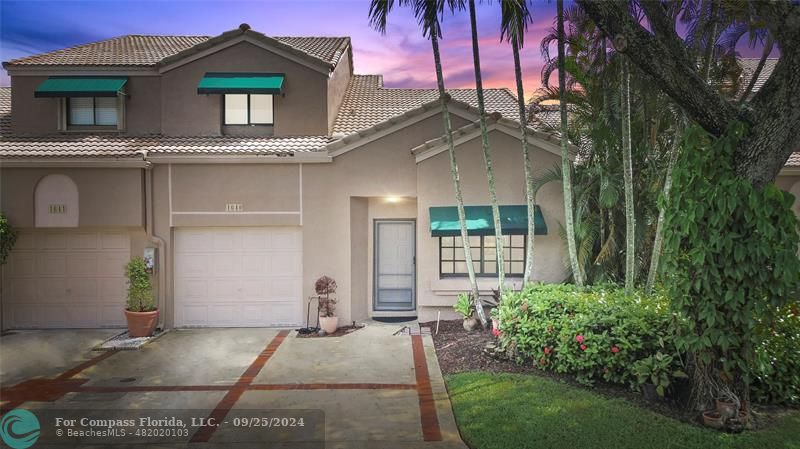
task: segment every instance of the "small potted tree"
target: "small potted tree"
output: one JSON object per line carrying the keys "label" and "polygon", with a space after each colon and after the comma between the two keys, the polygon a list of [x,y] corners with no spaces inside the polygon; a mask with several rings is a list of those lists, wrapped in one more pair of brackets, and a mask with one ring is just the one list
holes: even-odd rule
{"label": "small potted tree", "polygon": [[327,276],[322,276],[315,282],[315,290],[318,296],[319,304],[319,313],[320,327],[328,334],[334,333],[338,327],[338,318],[335,314],[336,303],[337,301],[333,295],[337,289],[337,285],[335,280]]}
{"label": "small potted tree", "polygon": [[151,279],[144,259],[140,257],[135,257],[125,267],[128,280],[128,293],[125,313],[128,326],[129,337],[147,337],[153,334],[157,325],[158,311],[154,298]]}
{"label": "small potted tree", "polygon": [[454,306],[453,305],[454,310],[463,316],[463,325],[464,329],[471,332],[477,328],[479,324],[477,319],[473,316],[474,308],[470,295],[465,293],[460,293]]}

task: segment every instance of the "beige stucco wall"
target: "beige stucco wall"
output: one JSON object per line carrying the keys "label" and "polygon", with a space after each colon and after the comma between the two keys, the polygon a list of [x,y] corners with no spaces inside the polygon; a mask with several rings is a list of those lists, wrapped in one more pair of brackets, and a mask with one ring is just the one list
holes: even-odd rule
{"label": "beige stucco wall", "polygon": [[197,95],[197,85],[206,72],[253,72],[282,73],[286,75],[284,84],[285,96],[275,95],[274,100],[274,135],[326,135],[328,130],[327,99],[326,91],[328,76],[319,72],[247,42],[241,42],[162,74],[162,131],[168,135],[220,135],[222,125],[222,95]]}
{"label": "beige stucco wall", "polygon": [[78,186],[79,202],[79,213],[78,226],[97,226],[101,227],[114,226],[140,227],[144,225],[143,184],[143,170],[130,168],[1,168],[0,173],[0,209],[7,215],[12,226],[23,228],[31,228],[35,227],[34,204],[34,192],[39,181],[48,174],[62,174],[67,176]]}
{"label": "beige stucco wall", "polygon": [[[16,75],[11,77],[13,110],[12,119],[12,132],[17,133],[46,134],[59,132],[59,110],[62,99],[56,98],[34,98],[34,92],[37,86],[49,77],[45,76],[28,76]],[[160,86],[161,82],[159,76],[130,76],[125,88],[128,94],[125,100],[125,134],[148,134],[159,133],[161,128],[161,93]]]}
{"label": "beige stucco wall", "polygon": [[777,187],[794,195],[795,199],[793,209],[800,218],[800,171],[796,174],[782,174],[778,176],[775,182]]}
{"label": "beige stucco wall", "polygon": [[[430,235],[429,206],[450,206],[455,204],[452,183],[449,173],[449,159],[446,151],[421,162],[418,167],[418,262],[419,288],[418,295],[420,320],[436,319],[435,311],[441,310],[443,317],[455,317],[451,307],[457,293],[470,290],[467,278],[455,278],[439,279],[438,254],[438,239]],[[563,246],[558,234],[559,223],[563,221],[564,213],[561,186],[551,182],[539,191],[537,198],[548,228],[548,234],[535,237],[534,279],[549,282],[560,282],[566,277]],[[496,130],[489,133],[495,172],[498,203],[507,205],[525,204],[525,186],[523,162],[519,141],[513,137]],[[457,152],[465,205],[489,205],[488,190],[480,140],[476,138],[458,147]],[[541,148],[532,148],[532,160],[535,171],[550,168],[561,162],[559,156]],[[496,288],[496,278],[483,278],[478,280],[482,292],[490,293],[490,288]],[[519,289],[521,278],[508,278],[507,283]]]}
{"label": "beige stucco wall", "polygon": [[328,80],[327,87],[327,109],[328,131],[332,130],[334,122],[338,113],[348,86],[353,71],[352,64],[352,51],[348,50],[343,56]]}

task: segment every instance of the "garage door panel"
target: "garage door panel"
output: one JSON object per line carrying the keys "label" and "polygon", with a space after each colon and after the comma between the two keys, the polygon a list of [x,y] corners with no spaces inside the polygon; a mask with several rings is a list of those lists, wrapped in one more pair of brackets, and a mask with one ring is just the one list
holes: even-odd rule
{"label": "garage door panel", "polygon": [[77,233],[69,236],[68,239],[69,244],[69,248],[75,250],[94,250],[98,249],[100,237],[97,233]]}
{"label": "garage door panel", "polygon": [[37,257],[37,276],[63,276],[67,275],[67,255],[63,253],[57,254],[44,254]]}
{"label": "garage door panel", "polygon": [[8,297],[4,299],[4,318],[7,328],[44,328],[121,327],[125,325],[123,312],[126,294],[124,266],[129,259],[130,236],[126,232],[71,229],[72,230],[21,231],[18,240],[22,245],[16,245],[11,255],[9,269],[5,271],[9,287]]}
{"label": "garage door panel", "polygon": [[263,326],[296,325],[300,323],[302,296],[301,276],[302,272],[302,240],[299,228],[260,227],[256,228],[235,228],[179,229],[175,231],[176,275],[175,284],[176,326]]}

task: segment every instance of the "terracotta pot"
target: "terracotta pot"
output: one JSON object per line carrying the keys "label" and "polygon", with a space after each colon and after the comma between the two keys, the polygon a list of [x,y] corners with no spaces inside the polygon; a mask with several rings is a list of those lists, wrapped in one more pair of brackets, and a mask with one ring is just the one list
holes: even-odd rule
{"label": "terracotta pot", "polygon": [[338,317],[335,316],[331,317],[319,317],[320,323],[320,327],[328,334],[332,334],[337,330],[338,326]]}
{"label": "terracotta pot", "polygon": [[134,312],[125,310],[125,314],[128,326],[128,333],[130,337],[146,337],[151,336],[154,332],[157,324],[158,310],[146,312]]}
{"label": "terracotta pot", "polygon": [[735,403],[731,401],[716,399],[716,411],[721,415],[723,419],[727,419],[732,418],[737,415],[737,411]]}
{"label": "terracotta pot", "polygon": [[471,332],[475,330],[479,325],[479,321],[474,317],[468,317],[470,318],[465,318],[463,321],[463,327],[466,331]]}
{"label": "terracotta pot", "polygon": [[711,410],[703,413],[703,422],[705,426],[716,429],[722,429],[724,426],[724,418],[715,410]]}

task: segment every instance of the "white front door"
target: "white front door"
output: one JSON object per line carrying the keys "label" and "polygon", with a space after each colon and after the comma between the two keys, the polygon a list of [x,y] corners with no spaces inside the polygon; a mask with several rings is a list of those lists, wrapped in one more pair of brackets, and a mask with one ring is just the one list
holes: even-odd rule
{"label": "white front door", "polygon": [[3,317],[6,328],[76,328],[125,327],[124,309],[126,296],[126,283],[124,268],[130,258],[130,236],[127,230],[50,229],[46,230],[22,230],[12,251],[7,265],[3,267],[4,278],[3,289]]}
{"label": "white front door", "polygon": [[180,228],[175,231],[175,326],[245,327],[278,326],[295,326],[301,324],[302,294],[302,234],[299,227],[227,227],[223,228]]}
{"label": "white front door", "polygon": [[411,220],[375,220],[374,233],[374,311],[410,311],[415,309],[415,222]]}

